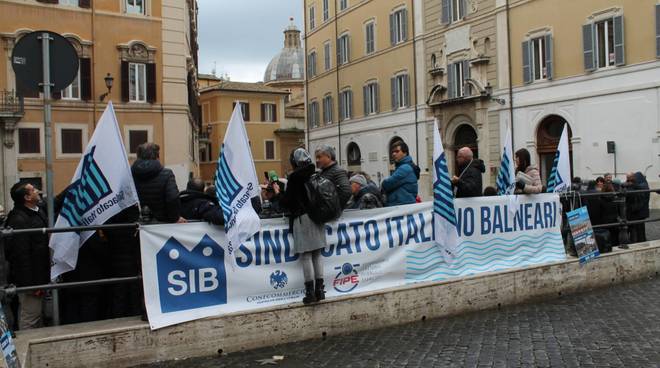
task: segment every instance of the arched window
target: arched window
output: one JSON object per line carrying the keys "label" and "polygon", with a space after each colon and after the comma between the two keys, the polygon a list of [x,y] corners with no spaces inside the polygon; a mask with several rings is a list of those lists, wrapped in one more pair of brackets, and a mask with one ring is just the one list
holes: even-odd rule
{"label": "arched window", "polygon": [[539,168],[541,175],[542,181],[546,183],[553,165],[554,159],[559,141],[563,130],[564,125],[568,125],[568,132],[571,167],[571,176],[573,171],[572,143],[571,145],[572,132],[570,126],[565,119],[558,115],[549,115],[543,119],[538,128],[536,141],[537,147],[537,152],[539,156]]}
{"label": "arched window", "polygon": [[356,143],[352,142],[348,144],[347,151],[347,161],[349,166],[357,166],[361,165],[361,152],[359,147]]}

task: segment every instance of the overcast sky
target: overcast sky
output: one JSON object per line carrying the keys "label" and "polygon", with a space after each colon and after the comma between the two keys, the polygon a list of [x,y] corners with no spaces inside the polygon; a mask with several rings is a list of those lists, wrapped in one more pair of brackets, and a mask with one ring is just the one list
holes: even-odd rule
{"label": "overcast sky", "polygon": [[266,68],[272,57],[282,49],[284,40],[283,31],[289,23],[289,18],[293,17],[298,28],[302,30],[302,0],[198,0],[199,44],[199,72],[210,74],[216,61],[216,75],[227,73],[233,81],[257,82],[262,80]]}

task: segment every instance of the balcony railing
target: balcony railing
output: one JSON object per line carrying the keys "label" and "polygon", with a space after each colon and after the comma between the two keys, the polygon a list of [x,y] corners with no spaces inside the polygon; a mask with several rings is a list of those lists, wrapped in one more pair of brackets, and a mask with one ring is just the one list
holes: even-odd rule
{"label": "balcony railing", "polygon": [[19,96],[15,91],[11,90],[11,91],[4,90],[0,92],[0,116],[21,117],[24,115],[24,102],[23,97]]}

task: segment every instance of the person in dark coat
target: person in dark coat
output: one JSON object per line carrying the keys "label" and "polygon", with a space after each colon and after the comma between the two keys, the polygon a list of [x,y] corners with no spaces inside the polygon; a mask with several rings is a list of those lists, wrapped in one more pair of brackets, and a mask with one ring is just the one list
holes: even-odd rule
{"label": "person in dark coat", "polygon": [[[6,240],[5,253],[10,266],[9,281],[19,287],[46,284],[50,282],[50,272],[49,239],[47,234],[41,233],[14,235]],[[47,228],[48,224],[47,214],[38,205],[40,198],[38,190],[28,183],[17,183],[11,189],[10,193],[15,206],[7,217],[6,226],[15,229]],[[21,330],[39,327],[43,326],[42,309],[44,291],[38,291],[19,294],[18,325]]]}
{"label": "person in dark coat", "polygon": [[349,180],[353,196],[348,209],[370,209],[383,207],[382,201],[378,189],[368,183],[366,178],[362,175],[353,175]]}
{"label": "person in dark coat", "polygon": [[137,159],[133,164],[131,169],[141,207],[148,207],[156,221],[165,223],[186,222],[180,215],[180,209],[179,192],[176,183],[174,173],[169,169],[163,167],[159,160],[159,152],[160,148],[156,143],[148,142],[139,146],[137,150]]}
{"label": "person in dark coat", "polygon": [[[628,195],[626,196],[627,206],[627,219],[631,221],[647,219],[650,213],[649,209],[650,193],[647,192]],[[627,190],[648,190],[649,186],[645,176],[640,172],[632,172],[627,174]],[[631,243],[646,242],[645,223],[629,225],[630,237]]]}
{"label": "person in dark coat", "polygon": [[412,157],[409,156],[409,149],[405,142],[400,141],[393,144],[391,154],[392,158],[395,162],[395,170],[392,175],[384,180],[381,184],[382,189],[386,196],[386,201],[385,206],[389,207],[399,205],[412,204],[416,203],[416,199],[418,194],[418,178],[415,172],[415,167]]}
{"label": "person in dark coat", "polygon": [[348,174],[343,168],[339,167],[336,161],[335,149],[328,145],[322,145],[315,150],[316,166],[320,171],[320,175],[331,181],[335,184],[342,208],[346,208],[348,202],[351,196],[351,189],[348,180]]}
{"label": "person in dark coat", "polygon": [[290,230],[293,236],[293,248],[294,252],[301,255],[301,262],[303,269],[305,295],[302,300],[305,305],[325,299],[323,272],[323,265],[321,259],[321,250],[326,246],[325,229],[325,224],[317,224],[307,215],[307,210],[310,206],[306,193],[305,185],[316,171],[310,155],[302,147],[293,151],[290,156],[290,162],[294,170],[289,176],[285,192],[281,200],[281,205],[290,212],[289,221]]}
{"label": "person in dark coat", "polygon": [[451,180],[452,184],[455,189],[455,198],[478,197],[483,195],[482,182],[482,175],[485,171],[485,167],[483,161],[479,159],[474,159],[472,150],[468,147],[464,147],[458,150],[456,161],[457,161],[457,172],[458,176],[454,175]]}
{"label": "person in dark coat", "polygon": [[216,198],[208,195],[204,193],[205,182],[200,178],[192,178],[187,185],[187,189],[179,194],[179,198],[181,203],[181,216],[187,220],[202,220],[216,225],[220,225],[224,224],[223,214]]}

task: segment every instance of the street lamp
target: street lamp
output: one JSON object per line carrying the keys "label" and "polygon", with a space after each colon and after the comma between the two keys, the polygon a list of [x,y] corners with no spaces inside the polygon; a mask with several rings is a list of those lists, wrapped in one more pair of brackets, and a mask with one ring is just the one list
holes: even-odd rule
{"label": "street lamp", "polygon": [[100,102],[103,102],[106,97],[110,94],[113,84],[114,79],[109,72],[106,76],[104,79],[106,88],[107,88],[107,92],[103,94],[99,97]]}

